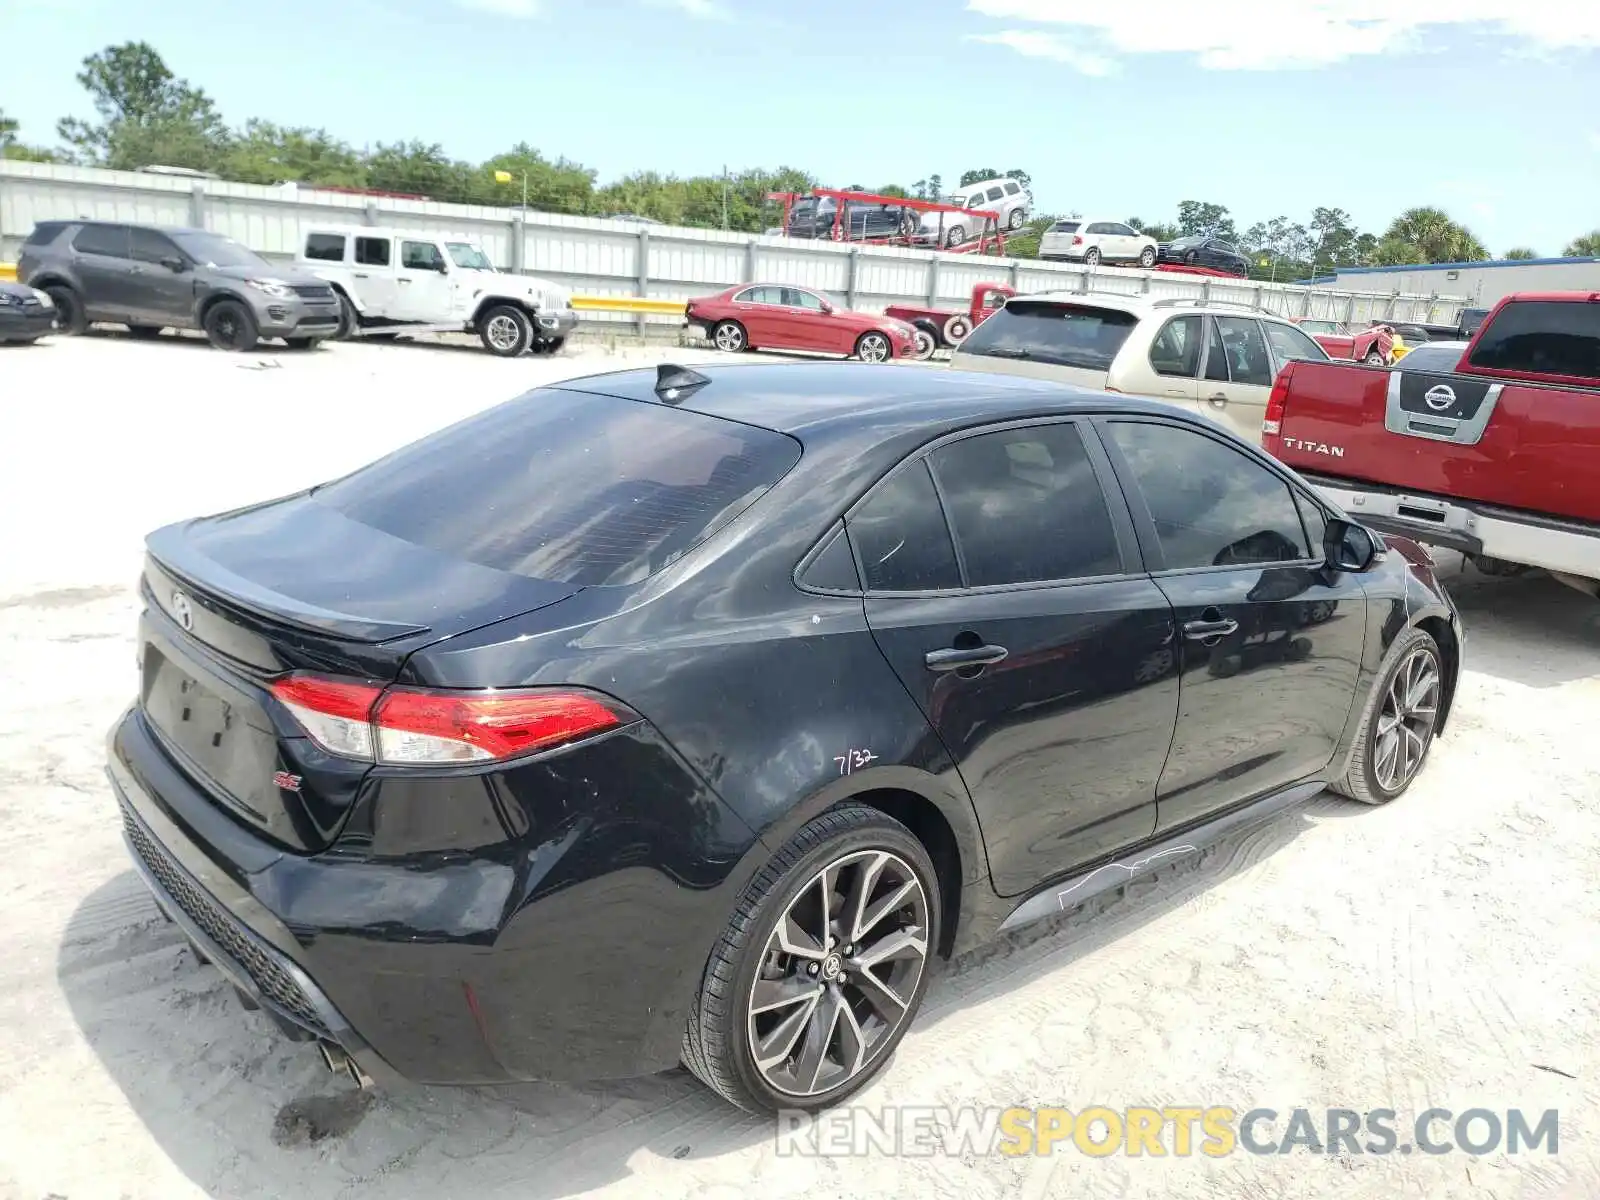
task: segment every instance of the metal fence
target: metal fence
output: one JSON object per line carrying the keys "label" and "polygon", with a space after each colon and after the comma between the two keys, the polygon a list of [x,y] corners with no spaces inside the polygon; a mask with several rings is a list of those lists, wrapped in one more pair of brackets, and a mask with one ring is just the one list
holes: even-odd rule
{"label": "metal fence", "polygon": [[[841,297],[849,307],[876,310],[897,302],[923,302],[964,308],[974,284],[1001,281],[1022,292],[1056,290],[1213,299],[1254,304],[1276,313],[1362,323],[1375,318],[1453,324],[1465,302],[1464,297],[1345,290],[1056,263],[654,225],[490,207],[348,195],[287,184],[275,187],[48,164],[0,161],[0,261],[11,260],[37,220],[93,219],[208,228],[236,239],[270,258],[292,258],[306,229],[320,224],[379,225],[477,242],[500,268],[541,275],[580,293],[681,300],[756,279],[799,285]],[[584,313],[585,323],[677,323],[674,315]]]}

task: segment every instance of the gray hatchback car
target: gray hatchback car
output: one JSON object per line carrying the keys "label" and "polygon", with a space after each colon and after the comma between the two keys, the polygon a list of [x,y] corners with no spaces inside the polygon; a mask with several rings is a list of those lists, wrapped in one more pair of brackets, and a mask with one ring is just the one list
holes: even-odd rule
{"label": "gray hatchback car", "polygon": [[217,348],[247,352],[263,338],[282,338],[291,348],[308,348],[337,332],[340,312],[336,295],[326,282],[295,266],[272,264],[236,241],[205,230],[80,221],[39,222],[21,250],[17,278],[51,296],[57,311],[56,328],[63,333],[80,333],[92,322],[123,323],[137,336],[154,337],[167,328],[202,330]]}

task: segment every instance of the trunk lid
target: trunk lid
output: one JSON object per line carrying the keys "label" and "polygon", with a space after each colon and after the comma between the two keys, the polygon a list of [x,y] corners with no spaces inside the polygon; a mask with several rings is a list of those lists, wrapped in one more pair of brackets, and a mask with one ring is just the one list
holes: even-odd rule
{"label": "trunk lid", "polygon": [[1263,440],[1268,450],[1287,464],[1310,472],[1585,521],[1600,521],[1600,487],[1593,484],[1592,465],[1600,455],[1600,394],[1595,390],[1524,384],[1456,373],[1407,371],[1402,366],[1390,371],[1345,364],[1298,362],[1287,380],[1279,433]]}
{"label": "trunk lid", "polygon": [[220,807],[287,849],[308,853],[325,847],[337,832],[372,764],[322,752],[270,695],[271,680],[294,669],[391,683],[417,647],[558,602],[582,589],[479,566],[366,526],[304,495],[164,528],[149,536],[142,588],[147,607],[140,628],[140,712],[170,756]]}

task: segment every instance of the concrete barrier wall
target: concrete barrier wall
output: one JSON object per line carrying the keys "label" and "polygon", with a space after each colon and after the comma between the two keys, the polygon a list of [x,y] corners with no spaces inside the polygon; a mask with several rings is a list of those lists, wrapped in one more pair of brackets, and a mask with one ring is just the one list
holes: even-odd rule
{"label": "concrete barrier wall", "polygon": [[[48,164],[0,161],[0,262],[14,262],[21,244],[38,220],[75,218],[204,227],[234,238],[270,258],[292,258],[306,229],[317,224],[380,225],[476,241],[500,268],[548,277],[581,294],[683,300],[752,279],[791,283],[830,293],[850,306],[874,311],[896,302],[931,302],[963,308],[975,283],[1005,282],[1020,291],[1093,291],[1223,300],[1255,304],[1280,314],[1362,322],[1377,318],[1451,324],[1465,303],[1461,297],[1386,293],[1216,279],[1119,268],[1086,269],[1075,265],[882,246],[864,246],[617,221],[510,209],[341,194],[287,184],[275,187]],[[667,314],[592,312],[584,320],[625,324],[674,323],[679,319]]]}

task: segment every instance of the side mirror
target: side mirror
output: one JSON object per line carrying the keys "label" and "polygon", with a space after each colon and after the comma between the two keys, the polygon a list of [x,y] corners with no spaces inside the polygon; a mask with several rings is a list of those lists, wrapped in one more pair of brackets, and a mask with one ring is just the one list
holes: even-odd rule
{"label": "side mirror", "polygon": [[186,264],[184,260],[176,256],[166,256],[161,259],[161,264],[174,273],[181,273],[186,270]]}
{"label": "side mirror", "polygon": [[1360,524],[1339,518],[1330,518],[1325,528],[1323,544],[1327,565],[1334,570],[1353,573],[1368,571],[1378,558],[1379,544],[1374,534]]}
{"label": "side mirror", "polygon": [[825,300],[822,303],[822,312],[827,315],[832,315],[835,311],[834,305]]}

